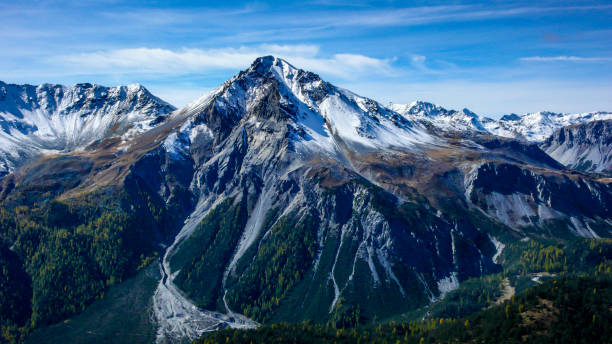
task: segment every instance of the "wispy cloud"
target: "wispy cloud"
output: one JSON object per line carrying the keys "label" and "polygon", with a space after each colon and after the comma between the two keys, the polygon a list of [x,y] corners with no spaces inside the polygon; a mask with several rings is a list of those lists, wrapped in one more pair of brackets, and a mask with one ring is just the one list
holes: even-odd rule
{"label": "wispy cloud", "polygon": [[[411,2],[351,0],[312,0],[297,4],[244,0],[220,3],[152,2],[125,2],[114,0],[25,0],[0,3],[0,79],[17,83],[62,83],[93,82],[112,85],[140,82],[179,106],[218,85],[251,63],[257,57],[269,54],[284,58],[297,67],[316,72],[328,81],[364,94],[383,100],[407,102],[419,97],[458,107],[466,106],[487,113],[551,108],[567,111],[580,107],[610,109],[612,70],[601,67],[612,62],[612,21],[606,20],[612,13],[612,2],[592,0],[573,2],[515,0],[507,1],[466,0],[426,2]],[[561,80],[571,86],[558,90],[559,98],[543,94],[558,89]],[[590,85],[596,82],[600,91],[574,85]],[[543,80],[540,84],[527,82],[534,79]]]}
{"label": "wispy cloud", "polygon": [[564,56],[539,56],[523,57],[519,59],[520,61],[541,62],[605,62],[612,61],[612,57],[588,57],[572,56],[568,56],[562,55]]}
{"label": "wispy cloud", "polygon": [[391,65],[392,59],[380,59],[358,54],[339,53],[326,57],[321,56],[318,45],[286,45],[264,44],[253,47],[226,48],[216,49],[200,49],[186,48],[175,50],[156,48],[145,48],[119,49],[59,56],[51,59],[51,63],[64,66],[73,73],[93,74],[136,73],[168,75],[179,75],[193,73],[205,73],[218,70],[239,69],[249,65],[255,58],[265,55],[273,55],[284,58],[303,68],[343,78],[350,79],[356,75],[364,72],[391,73],[393,69]]}
{"label": "wispy cloud", "polygon": [[612,5],[603,4],[601,5],[557,6],[503,6],[495,7],[479,5],[447,5],[412,7],[388,9],[344,11],[340,12],[330,11],[313,14],[307,12],[302,16],[309,17],[309,21],[301,21],[312,26],[322,27],[382,27],[405,26],[414,26],[445,22],[460,22],[496,19],[514,17],[552,15],[562,12],[590,11],[599,10],[612,10]]}

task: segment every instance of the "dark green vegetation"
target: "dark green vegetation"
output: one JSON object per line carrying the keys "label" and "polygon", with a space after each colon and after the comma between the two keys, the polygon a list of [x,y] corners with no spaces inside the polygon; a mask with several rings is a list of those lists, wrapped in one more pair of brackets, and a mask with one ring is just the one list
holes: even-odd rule
{"label": "dark green vegetation", "polygon": [[[257,251],[249,250],[237,264],[236,268],[244,272],[237,279],[229,275],[227,302],[233,309],[259,320],[266,320],[302,279],[304,274],[308,270],[316,252],[316,218],[311,214],[298,219],[293,213],[272,223],[273,215],[268,216],[264,227],[270,229],[266,240],[262,241]],[[182,243],[179,249],[170,260],[171,267],[180,271],[174,282],[202,307],[224,311],[223,302],[223,278],[225,269],[229,264],[246,223],[246,196],[239,200],[229,199],[220,204],[205,217],[191,236]]]}
{"label": "dark green vegetation", "polygon": [[226,200],[210,212],[191,236],[182,243],[180,249],[172,257],[170,264],[173,270],[181,270],[174,282],[182,289],[186,291],[188,296],[194,300],[201,306],[208,309],[220,309],[222,305],[222,283],[224,268],[229,264],[234,248],[239,240],[246,221],[246,202],[239,202],[233,205],[233,200]]}
{"label": "dark green vegetation", "polygon": [[316,232],[312,229],[317,227],[317,220],[313,215],[309,214],[299,219],[293,213],[288,216],[283,217],[273,225],[268,235],[268,239],[262,242],[252,263],[229,290],[227,298],[230,304],[234,305],[246,315],[257,319],[268,320],[272,311],[293,289],[296,284],[301,281],[305,273],[309,269],[316,252]]}
{"label": "dark green vegetation", "polygon": [[495,302],[502,295],[503,283],[502,276],[499,274],[479,278],[471,279],[461,283],[458,289],[447,294],[440,302],[435,302],[427,308],[427,318],[459,318],[476,312],[481,310]]}
{"label": "dark green vegetation", "polygon": [[94,301],[103,297],[108,287],[123,281],[154,261],[159,254],[159,243],[171,239],[179,214],[167,211],[164,203],[137,180],[132,180],[131,186],[120,191],[114,188],[103,189],[86,195],[68,199],[55,199],[53,193],[41,194],[35,189],[15,192],[0,205],[0,284],[2,288],[0,295],[2,338],[8,342],[20,341],[32,329],[55,323],[81,312]]}
{"label": "dark green vegetation", "polygon": [[573,273],[585,271],[611,272],[612,262],[612,239],[584,239],[576,238],[572,240],[558,240],[548,239],[532,240],[525,242],[519,241],[508,244],[504,251],[503,256],[505,269],[510,273],[524,275],[530,273],[543,272],[562,273]]}
{"label": "dark green vegetation", "polygon": [[[506,268],[503,273],[465,280],[457,290],[448,293],[443,299],[405,314],[386,319],[366,318],[359,307],[343,307],[341,299],[333,316],[326,321],[316,321],[287,323],[274,321],[255,330],[243,331],[225,330],[203,336],[198,343],[392,343],[491,342],[514,343],[526,342],[535,343],[573,342],[582,343],[605,343],[612,334],[608,325],[612,320],[612,239],[592,239],[556,240],[533,239],[525,242],[518,241],[507,246],[502,256]],[[506,302],[496,305],[508,283],[516,289],[517,295],[508,295]],[[532,280],[536,275],[540,278],[538,283]]]}
{"label": "dark green vegetation", "polygon": [[35,330],[26,339],[26,343],[36,344],[43,343],[63,343],[67,344],[88,343],[145,343],[149,344],[155,342],[156,330],[150,319],[150,309],[152,301],[152,297],[160,277],[157,264],[154,263],[143,269],[134,277],[129,279],[122,283],[111,286],[102,299],[94,301],[87,309],[80,314],[65,321]]}
{"label": "dark green vegetation", "polygon": [[2,324],[3,335],[11,336],[11,327],[24,326],[31,316],[31,310],[29,306],[32,292],[30,278],[21,267],[21,263],[18,256],[4,245],[0,246],[0,313],[2,316]]}
{"label": "dark green vegetation", "polygon": [[461,319],[441,318],[400,323],[395,322],[344,329],[332,326],[307,323],[267,325],[254,330],[224,330],[204,335],[197,343],[205,344],[214,343],[447,343],[455,342],[469,343],[567,343],[608,343],[612,335],[612,329],[609,325],[612,321],[612,275],[602,274],[596,277],[584,276],[563,278],[547,282],[513,298],[508,302]]}

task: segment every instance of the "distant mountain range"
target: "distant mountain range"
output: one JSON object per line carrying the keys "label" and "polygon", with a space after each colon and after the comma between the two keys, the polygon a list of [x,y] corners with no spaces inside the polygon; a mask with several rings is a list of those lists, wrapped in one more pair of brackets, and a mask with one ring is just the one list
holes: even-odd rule
{"label": "distant mountain range", "polygon": [[[439,131],[478,131],[485,132],[498,136],[524,140],[542,145],[543,149],[554,158],[566,166],[576,169],[591,172],[612,171],[612,163],[610,156],[609,140],[611,136],[609,131],[599,129],[596,133],[587,133],[589,129],[573,130],[573,135],[552,147],[549,141],[567,131],[567,127],[577,128],[595,121],[600,121],[599,127],[608,128],[612,117],[612,112],[593,112],[576,114],[545,112],[528,113],[523,115],[512,114],[502,116],[498,121],[487,117],[481,117],[467,109],[459,111],[445,109],[439,106],[425,102],[417,101],[407,105],[399,104],[391,104],[390,108],[410,119],[424,124]],[[579,144],[570,141],[586,141],[581,148],[574,147]],[[603,146],[595,140],[602,140]]]}
{"label": "distant mountain range", "polygon": [[502,116],[498,121],[487,117],[481,117],[467,109],[459,111],[446,109],[430,103],[417,101],[406,105],[400,104],[390,104],[391,109],[407,117],[428,123],[442,130],[452,130],[456,131],[469,130],[485,131],[491,134],[511,138],[524,139],[531,142],[540,143],[552,135],[554,131],[562,127],[600,120],[611,120],[612,112],[594,112],[574,114],[564,113],[543,112],[529,113],[523,115],[511,114]]}
{"label": "distant mountain range", "polygon": [[506,115],[499,120],[483,118],[468,110],[453,111],[425,102],[386,106],[333,85],[276,57],[262,57],[208,95],[178,110],[138,86],[108,88],[89,84],[68,87],[55,85],[27,86],[0,84],[0,163],[4,176],[0,184],[2,246],[6,256],[0,263],[14,268],[14,277],[2,283],[16,293],[0,297],[0,306],[13,307],[19,299],[33,300],[2,320],[16,327],[41,328],[81,312],[110,288],[158,260],[161,278],[151,297],[155,336],[159,342],[195,339],[205,332],[225,327],[252,328],[264,323],[309,321],[346,325],[414,315],[443,301],[467,281],[485,281],[486,275],[523,276],[542,272],[589,271],[603,261],[601,253],[574,259],[570,252],[600,252],[584,242],[612,236],[612,185],[604,173],[610,172],[610,113]]}

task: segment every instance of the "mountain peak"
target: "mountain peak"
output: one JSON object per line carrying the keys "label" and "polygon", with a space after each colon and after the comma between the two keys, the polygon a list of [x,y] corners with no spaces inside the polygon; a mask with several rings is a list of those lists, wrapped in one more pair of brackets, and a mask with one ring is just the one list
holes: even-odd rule
{"label": "mountain peak", "polygon": [[462,111],[464,114],[470,116],[468,117],[478,118],[478,115],[467,108],[464,108]]}
{"label": "mountain peak", "polygon": [[140,84],[110,87],[88,83],[81,83],[70,86],[55,84],[27,85],[8,84],[0,82],[0,165],[0,176],[9,172],[48,151],[59,151],[66,152],[86,147],[90,144],[106,138],[115,137],[126,139],[143,132],[161,123],[176,108],[153,95]]}
{"label": "mountain peak", "polygon": [[510,113],[512,114],[507,114],[502,116],[500,119],[502,121],[517,121],[521,119],[522,118],[518,115],[514,113]]}
{"label": "mountain peak", "polygon": [[274,56],[268,55],[269,56],[264,56],[256,58],[251,65],[250,69],[258,72],[262,74],[263,74],[271,69],[271,68],[275,63],[276,59]]}
{"label": "mountain peak", "polygon": [[132,92],[136,92],[143,91],[147,93],[150,93],[142,84],[138,83],[135,83],[127,85],[127,89]]}
{"label": "mountain peak", "polygon": [[435,116],[441,113],[446,113],[447,110],[435,104],[420,100],[416,100],[408,104],[391,104],[390,107],[393,110],[401,114],[406,115],[418,115],[432,117],[430,116]]}
{"label": "mountain peak", "polygon": [[[264,125],[275,126],[279,120],[286,121],[281,127],[290,127],[292,132],[291,141],[295,150],[309,157],[310,153],[336,157],[344,161],[340,147],[352,147],[356,150],[369,150],[381,148],[413,149],[418,144],[427,144],[433,140],[423,127],[414,127],[412,122],[372,100],[335,86],[322,80],[317,74],[297,68],[285,60],[271,56],[264,56],[256,59],[248,69],[241,72],[226,82],[209,96],[187,106],[185,110],[177,112],[193,119],[194,126],[203,124],[212,132],[215,140],[220,141],[232,133],[236,126],[258,123],[258,128]],[[262,125],[262,119],[275,119]],[[190,130],[191,126],[187,125],[184,130]]]}
{"label": "mountain peak", "polygon": [[257,72],[259,74],[263,75],[271,71],[281,72],[280,75],[286,74],[294,74],[300,70],[295,67],[285,60],[276,57],[271,55],[256,58],[250,66],[249,70]]}

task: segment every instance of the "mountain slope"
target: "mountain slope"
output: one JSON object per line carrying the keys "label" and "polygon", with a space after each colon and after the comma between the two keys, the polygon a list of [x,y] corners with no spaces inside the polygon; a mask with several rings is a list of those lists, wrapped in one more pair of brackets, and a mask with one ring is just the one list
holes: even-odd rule
{"label": "mountain slope", "polygon": [[557,130],[540,145],[543,150],[558,161],[571,168],[592,172],[612,172],[612,120],[601,120],[567,126]]}
{"label": "mountain slope", "polygon": [[37,86],[0,83],[0,178],[23,164],[36,158],[42,154],[56,152],[64,152],[83,148],[97,141],[113,136],[125,138],[147,130],[163,121],[168,113],[174,110],[172,106],[154,96],[143,87],[137,84],[128,86],[110,87],[87,84],[78,84],[74,86],[67,86],[47,84]]}
{"label": "mountain slope", "polygon": [[329,326],[306,324],[279,324],[246,331],[224,330],[204,335],[196,343],[207,344],[220,343],[227,340],[233,343],[267,343],[275,341],[281,342],[316,343],[354,343],[358,342],[379,343],[399,342],[404,343],[465,343],[469,342],[488,343],[502,342],[507,343],[549,343],[585,340],[591,343],[608,343],[611,332],[609,324],[612,319],[610,310],[612,293],[610,275],[599,277],[586,276],[567,278],[547,282],[502,304],[477,313],[470,317],[458,319],[452,318],[428,319],[419,321],[382,323],[377,326],[363,326],[349,330],[339,329]]}

